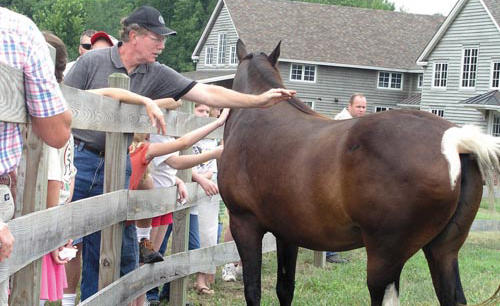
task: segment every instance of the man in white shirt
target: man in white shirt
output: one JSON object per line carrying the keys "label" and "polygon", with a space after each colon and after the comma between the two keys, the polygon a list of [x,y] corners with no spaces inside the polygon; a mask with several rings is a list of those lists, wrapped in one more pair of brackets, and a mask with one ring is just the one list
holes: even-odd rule
{"label": "man in white shirt", "polygon": [[366,98],[363,94],[359,93],[355,93],[350,97],[349,101],[349,105],[345,108],[338,114],[334,117],[334,120],[341,120],[355,118],[364,116],[366,112],[366,107],[367,103]]}

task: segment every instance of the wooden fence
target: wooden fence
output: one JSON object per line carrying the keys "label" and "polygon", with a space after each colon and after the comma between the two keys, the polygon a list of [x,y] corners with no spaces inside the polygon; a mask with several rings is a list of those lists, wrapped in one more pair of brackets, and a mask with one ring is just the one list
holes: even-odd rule
{"label": "wooden fence", "polygon": [[[62,245],[69,239],[74,239],[102,229],[99,286],[99,292],[82,303],[86,305],[124,305],[146,291],[167,281],[172,281],[171,304],[176,305],[185,305],[185,277],[214,265],[220,265],[239,259],[234,242],[220,244],[213,247],[186,252],[187,242],[189,207],[196,204],[207,195],[196,183],[186,183],[189,193],[189,204],[179,205],[176,200],[176,187],[139,191],[124,190],[127,136],[123,133],[155,133],[156,129],[152,128],[148,117],[141,106],[120,103],[112,99],[62,85],[61,89],[73,112],[73,128],[88,129],[106,132],[105,178],[103,195],[73,202],[67,205],[46,209],[47,169],[47,156],[46,145],[32,132],[27,116],[24,99],[23,76],[21,72],[5,65],[0,65],[0,121],[20,123],[24,128],[23,156],[18,172],[18,187],[15,218],[7,223],[16,240],[11,258],[0,263],[0,282],[8,281],[11,276],[10,305],[38,305],[40,274],[40,258],[52,250]],[[174,211],[173,255],[165,258],[164,262],[145,265],[119,279],[121,231],[124,222],[163,214]],[[211,118],[198,118],[184,112],[169,111],[164,113],[168,135],[180,136],[209,122]],[[110,79],[110,86],[128,88],[128,77],[124,75],[112,75]],[[274,237],[266,235],[263,244],[263,253],[275,250]],[[209,138],[222,138],[222,128],[210,133]],[[182,178],[190,182],[190,172],[181,172]]]}

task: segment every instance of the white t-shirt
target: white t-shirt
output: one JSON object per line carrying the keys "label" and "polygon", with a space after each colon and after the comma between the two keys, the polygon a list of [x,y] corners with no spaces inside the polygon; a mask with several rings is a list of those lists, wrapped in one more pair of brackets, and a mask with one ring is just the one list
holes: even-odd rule
{"label": "white t-shirt", "polygon": [[[177,170],[169,166],[165,161],[172,156],[179,156],[179,151],[153,158],[152,163],[152,167],[150,167],[152,179],[153,179],[154,187],[170,187],[175,185],[176,181],[176,176]],[[153,134],[151,134],[150,139],[150,143],[162,143],[167,142],[174,141],[175,137]]]}
{"label": "white t-shirt", "polygon": [[49,146],[48,153],[48,180],[52,180],[61,182],[61,187],[59,195],[59,200],[58,204],[60,205],[70,202],[70,186],[72,179],[76,174],[76,169],[73,164],[74,152],[74,142],[72,134],[64,147],[60,149],[53,148]]}
{"label": "white t-shirt", "polygon": [[[214,150],[217,146],[217,140],[213,139],[202,139],[194,145],[193,146],[193,153],[196,154],[200,154],[205,152]],[[216,173],[217,171],[217,164],[215,159],[212,159],[204,163],[197,165],[195,169],[200,173],[209,172]]]}

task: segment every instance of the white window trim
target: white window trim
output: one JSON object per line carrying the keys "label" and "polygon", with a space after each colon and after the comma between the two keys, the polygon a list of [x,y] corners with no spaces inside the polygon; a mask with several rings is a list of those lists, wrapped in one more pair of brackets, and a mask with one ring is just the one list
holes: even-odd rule
{"label": "white window trim", "polygon": [[[475,91],[478,79],[478,74],[479,54],[479,47],[477,46],[465,46],[463,47],[462,48],[461,59],[460,78],[459,85],[459,89],[462,91]],[[464,87],[462,86],[463,82],[464,64],[464,60],[465,50],[467,49],[477,49],[476,72],[475,70],[475,86],[473,87]]]}
{"label": "white window trim", "polygon": [[[431,88],[431,89],[436,90],[446,90],[448,85],[448,76],[449,66],[448,61],[438,61],[433,63],[432,75]],[[435,81],[436,65],[438,65],[439,64],[445,64],[447,65],[446,82],[446,86],[435,86]]]}
{"label": "white window trim", "polygon": [[[209,65],[211,66],[215,64],[214,61],[214,56],[213,51],[214,53],[214,47],[212,46],[207,46],[205,52],[205,65]],[[207,63],[208,58],[207,54],[208,56],[208,51],[209,47],[212,51],[212,63]]]}
{"label": "white window trim", "polygon": [[[387,109],[382,111],[386,111],[394,109],[394,107],[393,106],[383,105],[375,105],[373,108],[373,112],[376,113],[377,113],[377,108],[385,108]],[[380,112],[382,112],[381,110]]]}
{"label": "white window trim", "polygon": [[[229,65],[233,65],[234,66],[238,64],[238,59],[236,53],[236,45],[231,45],[229,48]],[[231,62],[233,57],[234,55],[235,62],[233,63]],[[233,51],[234,49],[234,53]]]}
{"label": "white window trim", "polygon": [[304,100],[304,104],[311,103],[311,104],[310,108],[314,110],[315,110],[315,101],[308,100]]}
{"label": "white window trim", "polygon": [[[378,71],[377,76],[377,89],[386,90],[398,91],[402,91],[404,86],[404,73],[400,72],[390,71]],[[379,87],[379,82],[380,74],[381,72],[390,74],[388,87]],[[401,74],[401,84],[400,88],[391,88],[392,78],[392,73]]]}
{"label": "white window trim", "polygon": [[433,114],[439,117],[444,118],[445,113],[445,109],[443,108],[430,108],[429,111],[431,113],[433,113],[433,111],[436,111],[436,113],[439,113],[441,110],[443,114],[443,116],[439,116],[438,114]]}
{"label": "white window trim", "polygon": [[493,87],[492,85],[493,81],[494,65],[495,63],[499,63],[500,65],[500,59],[497,59],[495,58],[491,60],[490,69],[489,87],[489,88],[493,90],[494,89],[500,89],[500,75],[499,78],[499,87]]}
{"label": "white window trim", "polygon": [[[227,48],[227,33],[225,32],[219,32],[217,36],[217,53],[215,65],[223,66],[229,64],[225,61],[224,63],[219,63],[220,47],[221,49],[220,39],[221,35],[225,35],[225,44]],[[226,54],[225,54],[227,50],[224,50],[224,55],[223,53],[224,59],[226,59]]]}
{"label": "white window trim", "polygon": [[[424,78],[424,74],[422,73],[420,74],[418,74],[417,79],[417,89],[421,89],[423,88]],[[422,84],[420,84],[420,77],[422,77]]]}
{"label": "white window trim", "polygon": [[[318,77],[317,74],[318,68],[317,70],[317,65],[306,64],[300,63],[290,63],[290,67],[289,80],[291,82],[295,82],[312,83],[316,83]],[[304,80],[305,68],[305,66],[313,66],[314,68],[314,81]],[[292,66],[294,65],[298,65],[302,66],[301,73],[301,80],[292,79],[292,70],[293,72]]]}

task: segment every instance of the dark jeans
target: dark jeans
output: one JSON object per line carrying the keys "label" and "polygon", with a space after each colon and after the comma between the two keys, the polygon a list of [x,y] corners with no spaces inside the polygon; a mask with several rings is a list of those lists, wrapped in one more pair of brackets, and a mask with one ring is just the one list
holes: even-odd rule
{"label": "dark jeans", "polygon": [[[74,201],[103,194],[104,172],[104,157],[101,157],[90,151],[84,149],[82,143],[75,145],[74,163],[77,170],[73,200]],[[100,248],[100,231],[99,231],[83,237],[82,260],[81,300],[83,301],[98,291],[99,266]],[[138,245],[135,225],[124,226],[121,253],[121,260],[120,275],[124,275],[138,267]],[[128,189],[128,183],[131,172],[130,161],[127,156],[126,180],[125,189]]]}
{"label": "dark jeans", "polygon": [[[189,239],[188,250],[200,249],[199,235],[198,215],[194,215],[190,214]],[[159,300],[160,296],[168,299],[170,292],[170,283],[165,283],[162,289],[161,295],[159,293],[159,289],[160,288],[156,287],[148,291],[146,295],[148,301],[155,300]],[[170,224],[167,229],[166,233],[159,251],[163,256],[166,251],[169,237],[172,231],[172,224]]]}

